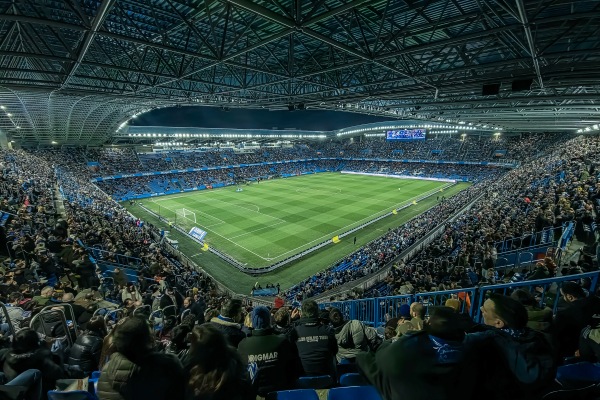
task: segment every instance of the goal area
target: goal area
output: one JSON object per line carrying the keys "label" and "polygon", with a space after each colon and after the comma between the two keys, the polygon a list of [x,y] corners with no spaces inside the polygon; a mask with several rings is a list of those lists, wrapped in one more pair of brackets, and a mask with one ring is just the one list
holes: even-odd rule
{"label": "goal area", "polygon": [[193,224],[197,224],[196,213],[192,211],[185,208],[181,208],[183,209],[178,209],[176,210],[176,214],[178,218],[183,218],[193,222],[195,223]]}

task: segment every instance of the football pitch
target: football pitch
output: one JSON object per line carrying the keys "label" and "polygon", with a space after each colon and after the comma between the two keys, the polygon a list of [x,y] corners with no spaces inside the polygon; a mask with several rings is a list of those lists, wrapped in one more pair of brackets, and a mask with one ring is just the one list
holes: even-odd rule
{"label": "football pitch", "polygon": [[143,202],[144,206],[187,231],[196,226],[207,232],[205,242],[234,258],[249,268],[265,267],[287,258],[404,205],[410,204],[423,194],[439,192],[447,184],[442,182],[330,173],[265,181],[242,187],[242,191],[237,191],[235,186],[196,192],[189,192],[149,199]]}

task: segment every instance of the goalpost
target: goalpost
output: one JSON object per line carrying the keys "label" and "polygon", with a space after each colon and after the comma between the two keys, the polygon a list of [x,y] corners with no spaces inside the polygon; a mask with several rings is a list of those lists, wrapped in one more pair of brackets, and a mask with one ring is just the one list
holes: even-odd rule
{"label": "goalpost", "polygon": [[194,222],[195,225],[197,223],[196,214],[196,213],[192,211],[185,208],[181,208],[183,209],[177,209],[175,214],[179,217],[181,217]]}

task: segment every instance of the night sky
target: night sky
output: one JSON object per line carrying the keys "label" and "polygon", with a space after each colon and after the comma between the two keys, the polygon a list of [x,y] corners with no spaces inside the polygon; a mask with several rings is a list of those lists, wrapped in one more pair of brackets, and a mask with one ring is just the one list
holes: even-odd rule
{"label": "night sky", "polygon": [[271,111],[260,109],[232,109],[227,112],[215,107],[201,107],[188,106],[177,108],[165,108],[152,111],[142,115],[130,121],[130,125],[141,126],[197,127],[212,128],[257,129],[271,129],[275,127],[279,129],[292,128],[304,130],[335,130],[368,123],[395,120],[396,119],[339,111],[308,110],[284,111]]}

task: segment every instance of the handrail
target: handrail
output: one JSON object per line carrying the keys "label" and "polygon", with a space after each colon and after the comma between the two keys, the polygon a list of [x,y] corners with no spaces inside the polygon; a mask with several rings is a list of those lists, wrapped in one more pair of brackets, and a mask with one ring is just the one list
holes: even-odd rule
{"label": "handrail", "polygon": [[[463,310],[470,306],[467,312],[476,322],[480,322],[482,317],[480,309],[487,297],[488,292],[508,294],[508,290],[527,287],[531,289],[542,288],[542,303],[544,302],[546,295],[553,285],[568,281],[575,281],[591,278],[590,292],[595,292],[600,275],[600,270],[586,273],[512,283],[507,283],[476,287],[463,288],[444,291],[428,292],[405,295],[366,298],[362,299],[330,302],[321,302],[319,305],[321,309],[334,306],[342,310],[348,319],[359,319],[364,322],[371,323],[377,327],[382,323],[382,309],[391,304],[397,304],[397,300],[404,304],[410,304],[414,302],[419,302],[419,298],[433,298],[433,304],[423,303],[425,305],[436,305],[438,299],[443,299],[450,296],[464,297],[462,304]],[[556,296],[553,303],[553,311],[556,312],[560,296]],[[358,304],[368,312],[361,312],[357,309]],[[368,320],[359,318],[366,315],[373,317]]]}

